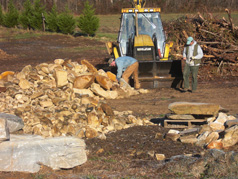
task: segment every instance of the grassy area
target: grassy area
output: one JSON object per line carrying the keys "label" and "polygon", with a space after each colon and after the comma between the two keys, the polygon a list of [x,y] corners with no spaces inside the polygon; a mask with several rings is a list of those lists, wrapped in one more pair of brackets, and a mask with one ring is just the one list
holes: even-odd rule
{"label": "grassy area", "polygon": [[120,19],[121,15],[119,14],[115,14],[117,15],[100,15],[96,16],[100,19],[100,26],[98,32],[110,32],[117,33],[119,29],[120,25]]}
{"label": "grassy area", "polygon": [[73,53],[82,52],[91,51],[92,49],[97,50],[105,50],[105,46],[79,46],[81,47],[77,47],[71,48],[73,47],[60,49],[58,50],[62,51],[73,52]]}
{"label": "grassy area", "polygon": [[0,27],[0,33],[1,39],[0,39],[1,41],[5,39],[3,38],[14,39],[25,39],[29,38],[36,37],[43,35],[44,35],[44,33],[40,31],[29,31],[21,29],[15,28],[8,28]]}

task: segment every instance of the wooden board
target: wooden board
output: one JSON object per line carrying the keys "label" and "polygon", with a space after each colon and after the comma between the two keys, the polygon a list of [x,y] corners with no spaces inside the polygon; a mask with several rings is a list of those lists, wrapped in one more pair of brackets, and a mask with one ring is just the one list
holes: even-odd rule
{"label": "wooden board", "polygon": [[164,120],[164,127],[167,128],[190,128],[194,125],[201,125],[206,123],[208,121],[205,119],[197,119],[193,120]]}

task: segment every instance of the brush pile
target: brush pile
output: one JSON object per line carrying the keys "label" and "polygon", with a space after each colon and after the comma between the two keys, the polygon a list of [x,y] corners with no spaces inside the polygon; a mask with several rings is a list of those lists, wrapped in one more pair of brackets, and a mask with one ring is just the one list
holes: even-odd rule
{"label": "brush pile", "polygon": [[180,18],[165,25],[168,36],[168,40],[174,42],[174,46],[172,50],[172,54],[173,58],[178,59],[182,57],[182,53],[188,36],[192,36],[201,46],[204,53],[203,64],[217,66],[217,72],[222,75],[226,75],[228,74],[234,76],[238,75],[237,71],[238,53],[238,27],[234,25],[232,20],[230,10],[226,9],[228,16],[228,20],[224,17],[220,19],[214,16],[210,13],[203,14],[199,13],[196,15],[184,16]]}

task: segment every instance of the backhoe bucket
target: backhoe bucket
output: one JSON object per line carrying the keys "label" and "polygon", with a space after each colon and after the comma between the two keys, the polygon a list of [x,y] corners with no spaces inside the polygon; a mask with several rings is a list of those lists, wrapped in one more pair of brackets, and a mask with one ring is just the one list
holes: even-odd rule
{"label": "backhoe bucket", "polygon": [[142,88],[157,88],[168,87],[177,88],[181,87],[182,81],[182,70],[181,61],[179,60],[169,60],[167,61],[139,61],[139,78],[141,85]]}

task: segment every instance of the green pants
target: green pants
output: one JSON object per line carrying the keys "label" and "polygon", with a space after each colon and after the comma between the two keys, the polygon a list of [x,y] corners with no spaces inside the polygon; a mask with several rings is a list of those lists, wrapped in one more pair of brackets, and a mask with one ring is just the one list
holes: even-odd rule
{"label": "green pants", "polygon": [[190,66],[187,64],[185,64],[184,73],[183,71],[184,87],[185,89],[189,89],[189,78],[191,72],[192,74],[192,89],[194,92],[197,88],[197,78],[199,66]]}

